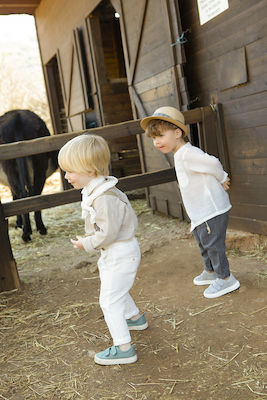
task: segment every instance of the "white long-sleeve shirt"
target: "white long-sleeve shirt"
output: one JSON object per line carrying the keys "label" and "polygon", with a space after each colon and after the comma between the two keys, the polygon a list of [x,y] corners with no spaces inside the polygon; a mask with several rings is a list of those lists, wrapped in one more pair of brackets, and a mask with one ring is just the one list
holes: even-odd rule
{"label": "white long-sleeve shirt", "polygon": [[193,146],[189,143],[187,143],[179,148],[174,155],[175,167],[177,177],[184,206],[191,221],[191,231],[197,226],[208,220],[229,210],[231,206],[228,194],[221,185],[226,181],[228,175],[224,170],[219,160],[215,157],[207,154],[197,147]]}
{"label": "white long-sleeve shirt", "polygon": [[137,217],[126,195],[114,186],[118,180],[113,177],[100,177],[95,179],[82,190],[82,201],[81,205],[85,222],[85,231],[87,236],[81,239],[84,248],[88,253],[98,249],[106,248],[111,244],[117,241],[125,241],[134,238],[137,225]]}

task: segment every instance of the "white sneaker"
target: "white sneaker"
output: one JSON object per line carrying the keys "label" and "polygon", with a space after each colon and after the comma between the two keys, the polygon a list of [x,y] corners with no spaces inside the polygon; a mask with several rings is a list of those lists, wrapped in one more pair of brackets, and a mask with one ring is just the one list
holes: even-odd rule
{"label": "white sneaker", "polygon": [[194,278],[193,283],[196,285],[208,285],[215,281],[216,277],[216,276],[215,272],[207,272],[205,269],[200,275]]}
{"label": "white sneaker", "polygon": [[213,282],[210,285],[204,292],[204,297],[209,298],[216,298],[231,292],[239,288],[240,284],[238,280],[231,274],[230,273],[230,277],[227,279],[222,279],[218,278]]}

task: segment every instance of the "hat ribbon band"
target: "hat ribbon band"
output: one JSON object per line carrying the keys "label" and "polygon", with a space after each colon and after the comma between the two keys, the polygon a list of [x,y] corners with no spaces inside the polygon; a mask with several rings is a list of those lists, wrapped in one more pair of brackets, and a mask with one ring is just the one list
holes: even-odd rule
{"label": "hat ribbon band", "polygon": [[160,116],[164,117],[171,118],[169,115],[162,113],[154,113],[153,116]]}

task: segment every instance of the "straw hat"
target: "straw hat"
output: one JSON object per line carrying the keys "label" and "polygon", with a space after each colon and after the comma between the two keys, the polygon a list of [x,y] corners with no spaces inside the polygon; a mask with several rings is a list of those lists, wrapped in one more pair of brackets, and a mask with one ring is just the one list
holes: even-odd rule
{"label": "straw hat", "polygon": [[183,115],[180,111],[173,107],[166,106],[158,108],[155,112],[154,112],[152,116],[148,117],[142,119],[140,123],[141,127],[145,130],[148,124],[151,120],[156,119],[163,120],[171,123],[183,130],[186,135],[188,134],[188,128],[185,124],[184,116]]}

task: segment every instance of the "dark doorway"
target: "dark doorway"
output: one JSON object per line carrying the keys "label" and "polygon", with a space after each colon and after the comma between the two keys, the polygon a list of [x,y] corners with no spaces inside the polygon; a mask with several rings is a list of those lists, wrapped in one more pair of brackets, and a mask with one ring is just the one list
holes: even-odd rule
{"label": "dark doorway", "polygon": [[[89,39],[94,60],[94,65],[96,84],[99,96],[99,106],[103,125],[113,124],[133,119],[132,106],[128,88],[128,84],[121,36],[119,16],[116,12],[109,0],[103,0],[99,5],[87,19],[90,35]],[[140,173],[141,170],[138,147],[136,137],[129,136],[109,142],[112,155],[111,173],[118,177]]]}
{"label": "dark doorway", "polygon": [[64,103],[62,91],[60,83],[60,80],[58,64],[56,56],[54,56],[46,65],[46,70],[48,86],[48,94],[50,98],[50,104],[52,105],[51,110],[51,114],[53,125],[55,135],[56,134],[68,132],[67,120],[66,116]]}

